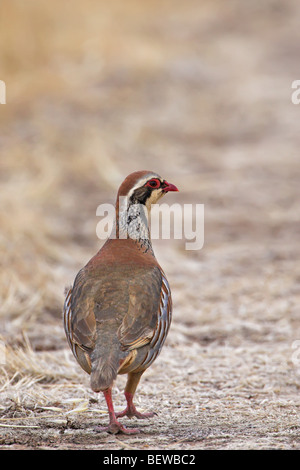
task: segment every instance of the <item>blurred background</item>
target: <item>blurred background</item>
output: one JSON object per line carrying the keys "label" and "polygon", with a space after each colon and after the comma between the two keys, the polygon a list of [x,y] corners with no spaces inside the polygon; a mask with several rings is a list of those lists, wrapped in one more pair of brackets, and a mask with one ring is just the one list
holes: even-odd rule
{"label": "blurred background", "polygon": [[[291,103],[291,83],[299,78],[300,35],[299,22],[300,7],[298,0],[191,0],[185,1],[91,0],[66,2],[37,0],[0,0],[0,79],[6,83],[6,104],[0,106],[0,333],[6,345],[22,344],[25,330],[34,353],[67,349],[61,322],[65,286],[71,284],[77,272],[103,244],[96,236],[96,209],[99,204],[114,201],[119,184],[131,172],[140,169],[151,169],[178,186],[180,193],[168,195],[168,203],[205,203],[205,244],[201,251],[185,251],[185,240],[155,240],[154,250],[171,283],[174,300],[174,327],[164,354],[167,361],[168,347],[182,355],[181,345],[185,344],[185,350],[207,347],[206,368],[211,366],[218,378],[210,375],[211,383],[224,379],[215,355],[209,356],[209,345],[224,355],[224,343],[228,348],[245,347],[245,355],[264,343],[273,366],[286,385],[287,363],[293,375],[291,343],[299,336],[300,269],[299,260],[300,107]],[[298,378],[293,376],[286,394],[296,390]],[[257,378],[268,382],[274,394],[273,379],[258,373]],[[10,363],[4,380],[16,373],[17,367]],[[252,375],[252,362],[241,374]],[[192,353],[184,364],[194,363]]]}

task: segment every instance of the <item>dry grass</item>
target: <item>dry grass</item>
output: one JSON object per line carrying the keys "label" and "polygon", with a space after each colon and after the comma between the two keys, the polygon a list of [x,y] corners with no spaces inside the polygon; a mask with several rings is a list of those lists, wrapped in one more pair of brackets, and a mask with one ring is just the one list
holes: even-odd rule
{"label": "dry grass", "polygon": [[[7,105],[0,105],[0,336],[2,365],[0,377],[0,445],[4,448],[179,448],[189,449],[272,448],[299,449],[299,371],[294,341],[299,339],[300,272],[299,263],[299,108],[291,103],[291,82],[298,78],[299,8],[297,0],[231,1],[102,2],[98,0],[61,2],[2,0],[0,8],[0,79],[7,83]],[[118,185],[127,174],[137,169],[153,169],[180,187],[176,203],[205,203],[205,247],[197,253],[184,250],[184,241],[154,241],[155,252],[170,281],[174,300],[174,319],[168,342],[159,359],[145,375],[138,392],[139,408],[158,410],[158,417],[140,426],[144,433],[133,438],[95,434],[92,427],[107,420],[104,402],[90,391],[88,379],[75,363],[66,344],[61,319],[65,285],[71,284],[78,270],[102,244],[96,237],[96,207],[102,202],[113,202]],[[119,378],[115,392],[116,407],[122,409],[124,377]]]}

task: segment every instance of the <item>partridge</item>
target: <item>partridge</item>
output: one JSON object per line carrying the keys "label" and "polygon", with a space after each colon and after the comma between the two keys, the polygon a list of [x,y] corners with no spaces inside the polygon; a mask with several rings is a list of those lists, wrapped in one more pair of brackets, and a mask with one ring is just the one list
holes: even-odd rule
{"label": "partridge", "polygon": [[[169,183],[157,174],[150,171],[138,171],[129,175],[122,183],[118,191],[115,209],[115,224],[113,232],[95,256],[79,271],[71,288],[67,291],[63,315],[64,328],[69,345],[76,359],[83,370],[90,374],[91,389],[96,392],[103,392],[108,409],[109,417],[108,427],[98,429],[114,433],[134,434],[140,430],[127,428],[116,419],[124,416],[142,418],[149,418],[156,413],[141,413],[136,410],[133,399],[138,384],[143,373],[159,355],[169,330],[172,312],[171,291],[165,274],[157,261],[153,251],[148,223],[148,218],[152,205],[168,192],[178,190],[175,185]],[[125,395],[127,406],[123,412],[115,413],[112,398],[112,387],[118,374],[128,374],[125,389]]]}

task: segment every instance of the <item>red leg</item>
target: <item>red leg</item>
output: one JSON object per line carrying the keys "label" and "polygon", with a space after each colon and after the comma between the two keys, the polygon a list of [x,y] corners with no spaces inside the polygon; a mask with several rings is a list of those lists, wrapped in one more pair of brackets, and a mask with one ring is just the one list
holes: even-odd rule
{"label": "red leg", "polygon": [[130,418],[135,417],[142,419],[153,417],[156,413],[152,412],[148,413],[141,413],[137,411],[135,406],[133,403],[133,394],[129,393],[130,392],[125,392],[126,402],[127,400],[127,406],[125,410],[116,414],[117,417],[121,417],[126,416]]}
{"label": "red leg", "polygon": [[128,429],[120,423],[118,421],[115,414],[113,404],[111,390],[111,388],[109,388],[103,392],[105,397],[108,409],[109,415],[109,426],[105,427],[98,427],[97,426],[96,431],[105,431],[109,432],[113,434],[121,433],[128,434],[135,434],[141,432],[137,429]]}
{"label": "red leg", "polygon": [[136,417],[141,419],[153,417],[156,413],[145,413],[143,414],[137,411],[133,402],[133,397],[141,376],[144,371],[138,373],[129,373],[127,383],[125,389],[125,397],[127,402],[127,406],[124,411],[120,412],[115,415],[118,417],[128,416],[129,418]]}

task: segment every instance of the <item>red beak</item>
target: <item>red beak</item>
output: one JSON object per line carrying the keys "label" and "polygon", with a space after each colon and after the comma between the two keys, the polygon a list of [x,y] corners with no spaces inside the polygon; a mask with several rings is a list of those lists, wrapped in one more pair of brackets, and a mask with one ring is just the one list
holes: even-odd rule
{"label": "red beak", "polygon": [[163,187],[163,191],[165,192],[174,191],[179,191],[177,187],[176,186],[172,184],[167,182],[168,181],[164,181],[164,184],[167,185]]}

